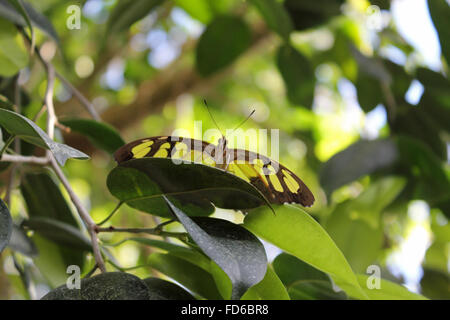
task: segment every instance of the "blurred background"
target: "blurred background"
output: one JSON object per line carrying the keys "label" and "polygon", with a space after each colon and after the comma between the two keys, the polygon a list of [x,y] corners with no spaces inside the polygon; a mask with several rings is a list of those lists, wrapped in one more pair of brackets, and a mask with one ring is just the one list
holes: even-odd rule
{"label": "blurred background", "polygon": [[[370,264],[381,266],[383,277],[402,284],[431,298],[449,298],[449,241],[450,187],[449,176],[450,86],[448,81],[450,54],[450,6],[446,0],[353,0],[277,1],[282,11],[265,6],[263,1],[223,0],[181,0],[149,1],[152,5],[142,5],[143,1],[90,0],[86,1],[30,0],[34,8],[50,20],[57,37],[46,27],[36,28],[36,43],[43,58],[47,60],[91,101],[103,121],[115,127],[126,142],[145,137],[170,134],[176,129],[186,129],[194,138],[194,121],[202,121],[203,131],[215,127],[202,101],[206,99],[217,122],[223,128],[234,128],[255,108],[255,113],[242,129],[280,129],[279,161],[294,172],[310,187],[316,198],[315,205],[305,210],[321,223],[345,255],[355,272],[364,273]],[[101,221],[114,209],[116,202],[106,187],[106,175],[116,165],[111,154],[98,148],[82,135],[58,130],[58,138],[90,155],[92,161],[69,161],[66,169],[72,185],[89,209],[94,221]],[[23,111],[31,118],[40,110],[46,87],[46,74],[35,58],[20,72],[19,81],[23,89]],[[91,117],[60,81],[56,78],[55,107],[59,118],[87,118]],[[26,298],[19,277],[10,259],[3,259],[0,277],[0,298]],[[111,249],[123,267],[145,264],[149,249],[129,242]],[[156,223],[151,216],[124,206],[111,222],[115,226],[149,227]],[[49,265],[35,287],[40,296],[59,280]],[[20,190],[13,193],[11,210],[16,220],[26,216]],[[69,29],[71,13],[70,4],[80,9],[80,28]],[[243,214],[218,209],[215,216],[239,222]],[[3,72],[0,93],[6,96],[11,94],[9,75]],[[118,242],[124,235],[102,234],[103,241]],[[268,259],[273,259],[280,251],[267,243]],[[151,271],[145,268],[129,271],[141,277],[149,276]],[[0,51],[0,69],[3,62],[2,47]]]}

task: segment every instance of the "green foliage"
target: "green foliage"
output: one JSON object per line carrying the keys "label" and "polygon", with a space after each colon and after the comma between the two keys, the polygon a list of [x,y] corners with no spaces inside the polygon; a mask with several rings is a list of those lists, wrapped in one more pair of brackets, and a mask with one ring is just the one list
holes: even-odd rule
{"label": "green foliage", "polygon": [[231,16],[220,16],[213,20],[202,35],[199,40],[196,51],[196,64],[198,72],[204,76],[208,76],[216,72],[230,64],[250,46],[251,38],[251,32],[249,28],[243,20],[237,17]]}
{"label": "green foliage", "polygon": [[[372,28],[368,10],[371,3],[389,11],[390,1],[280,0],[123,0],[98,2],[94,11],[81,1],[81,30],[67,28],[67,2],[57,0],[28,3],[22,0],[0,0],[0,197],[0,266],[0,296],[25,298],[93,300],[137,299],[152,300],[237,299],[245,300],[396,299],[448,299],[448,256],[450,200],[449,142],[450,126],[449,35],[450,7],[445,0],[426,1],[439,38],[442,55],[442,66],[431,70],[419,53],[397,30],[396,18],[380,28]],[[150,136],[169,135],[176,127],[195,137],[200,132],[193,121],[202,119],[203,131],[213,127],[234,128],[249,114],[249,108],[257,110],[235,133],[240,137],[246,129],[279,129],[279,135],[271,131],[271,144],[263,137],[234,142],[228,131],[229,146],[253,150],[256,144],[279,153],[279,160],[306,183],[315,196],[315,204],[307,210],[291,204],[272,206],[262,193],[246,180],[219,168],[185,161],[180,163],[164,158],[139,158],[114,165],[113,153],[128,141]],[[419,227],[430,241],[417,249],[423,271],[418,293],[407,290],[402,279],[387,273],[394,257]],[[69,265],[79,266],[82,276],[79,290],[66,287]],[[34,296],[33,286],[52,290],[43,297]],[[370,265],[381,268],[381,279],[368,274]],[[414,91],[413,80],[424,86],[422,95]],[[372,120],[385,117],[377,129],[370,128]],[[282,251],[271,261],[271,247],[266,242]],[[219,138],[205,135],[204,140],[215,144]],[[91,159],[78,148],[92,156],[92,161],[67,161],[68,159]],[[208,111],[202,104],[204,98],[213,107]],[[408,94],[416,93],[417,101],[410,101]],[[11,260],[17,272],[11,272]],[[82,145],[86,137],[91,143]]]}

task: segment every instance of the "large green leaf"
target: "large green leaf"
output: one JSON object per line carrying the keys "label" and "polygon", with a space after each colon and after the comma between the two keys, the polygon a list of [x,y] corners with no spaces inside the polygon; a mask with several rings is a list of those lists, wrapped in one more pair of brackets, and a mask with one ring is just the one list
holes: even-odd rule
{"label": "large green leaf", "polygon": [[442,53],[448,63],[450,63],[450,41],[449,43],[450,35],[450,6],[446,0],[428,0],[427,2],[431,17],[434,25],[438,33]]}
{"label": "large green leaf", "polygon": [[251,2],[259,11],[264,18],[268,26],[286,40],[289,40],[289,36],[293,29],[293,25],[290,17],[286,10],[280,2],[276,0],[251,0]]}
{"label": "large green leaf", "polygon": [[369,289],[367,284],[370,276],[361,274],[358,274],[357,277],[358,281],[365,292],[372,300],[421,300],[428,299],[421,295],[411,292],[404,287],[400,285],[384,279],[380,279],[380,287],[378,290],[377,288]]}
{"label": "large green leaf", "polygon": [[207,299],[222,299],[220,294],[210,273],[197,266],[196,265],[169,254],[154,253],[150,256],[148,261],[151,267],[173,279],[191,291]]}
{"label": "large green leaf", "polygon": [[8,77],[15,75],[21,69],[25,67],[28,63],[28,54],[23,44],[20,39],[19,34],[17,30],[14,25],[0,18],[0,75]]}
{"label": "large green leaf", "polygon": [[274,271],[269,267],[262,281],[252,287],[242,296],[241,300],[290,300],[289,296],[283,284]]}
{"label": "large green leaf", "polygon": [[196,300],[193,296],[185,290],[179,286],[171,282],[157,278],[151,277],[143,280],[149,289],[150,295],[150,300]]}
{"label": "large green leaf", "polygon": [[[44,32],[51,37],[59,44],[59,39],[58,35],[50,21],[43,15],[33,8],[33,6],[27,2],[21,1],[26,12],[32,24]],[[23,15],[19,12],[6,0],[0,0],[0,16],[16,24],[23,26],[29,26]]]}
{"label": "large green leaf", "polygon": [[204,76],[208,76],[216,72],[230,64],[249,47],[251,40],[251,32],[248,26],[241,18],[232,16],[219,16],[214,19],[207,27],[201,36],[197,45],[196,52],[196,64],[198,72]]}
{"label": "large green leaf", "polygon": [[107,22],[107,31],[108,35],[116,34],[124,31],[130,27],[134,23],[143,18],[163,2],[163,0],[121,0],[117,2],[110,15]]}
{"label": "large green leaf", "polygon": [[286,252],[291,254],[320,270],[329,274],[338,286],[350,295],[362,299],[366,299],[367,297],[360,287],[350,266],[342,253],[330,237],[318,222],[301,209],[291,205],[285,205],[276,207],[276,215],[273,215],[270,211],[262,209],[256,210],[247,215],[244,222],[244,226],[258,236],[274,244]]}
{"label": "large green leaf", "polygon": [[105,123],[89,119],[65,119],[60,121],[62,124],[68,127],[73,131],[80,133],[88,137],[95,145],[109,153],[113,153],[115,151],[120,147],[125,144],[119,133],[111,126]]}
{"label": "large green leaf", "polygon": [[443,300],[441,299],[450,300],[450,293],[449,289],[450,285],[450,277],[446,269],[444,272],[428,268],[424,268],[423,276],[420,282],[421,290],[422,294],[432,299]]}
{"label": "large green leaf", "polygon": [[205,24],[209,23],[212,19],[214,15],[214,11],[212,7],[211,0],[199,0],[195,1],[187,0],[173,0],[174,3],[185,11],[191,16],[196,19]]}
{"label": "large green leaf", "polygon": [[375,262],[381,252],[383,241],[383,228],[380,221],[382,210],[396,198],[405,186],[406,182],[404,178],[394,177],[387,177],[373,183],[362,193],[356,198],[338,204],[326,221],[325,228],[337,245],[342,251],[349,262],[353,270],[358,273],[365,272],[368,266]]}
{"label": "large green leaf", "polygon": [[69,289],[65,284],[50,292],[41,299],[44,300],[149,300],[151,296],[149,289],[145,282],[137,277],[131,274],[120,272],[111,272],[107,273],[103,273],[90,278],[81,279],[80,289]]}
{"label": "large green leaf", "polygon": [[13,226],[11,216],[9,211],[6,205],[3,201],[4,200],[0,199],[0,254],[3,250],[8,244],[10,240],[11,235]]}
{"label": "large green leaf", "polygon": [[363,176],[392,165],[398,160],[398,152],[397,147],[394,141],[390,139],[382,139],[378,140],[368,141],[362,140],[353,144],[346,149],[338,153],[328,160],[323,166],[320,173],[320,181],[327,194],[331,194],[336,189]]}
{"label": "large green leaf", "polygon": [[294,48],[287,44],[280,47],[277,53],[277,65],[285,84],[289,100],[294,104],[303,106],[311,109],[314,96],[315,80],[315,74],[308,59]]}
{"label": "large green leaf", "polygon": [[263,279],[267,268],[267,259],[264,247],[260,241],[252,234],[245,229],[228,221],[220,219],[202,217],[198,217],[192,220],[171,202],[165,198],[173,213],[182,224],[195,242],[203,251],[208,256],[227,274],[232,284],[231,299],[238,299],[251,287]]}
{"label": "large green leaf", "polygon": [[39,127],[34,122],[19,114],[5,109],[0,109],[0,125],[10,133],[20,138],[25,141],[43,148],[48,149],[52,152],[58,162],[62,165],[64,165],[67,159],[71,158],[80,159],[90,159],[86,154],[67,145],[55,142]]}
{"label": "large green leaf", "polygon": [[265,199],[257,189],[238,177],[219,169],[200,164],[188,162],[177,164],[170,159],[160,158],[144,158],[126,161],[111,171],[107,179],[107,185],[110,191],[116,198],[132,207],[148,213],[170,218],[172,217],[161,195],[176,196],[177,204],[189,215],[209,215],[213,210],[211,203],[218,207],[230,209],[245,209],[252,208],[262,205]]}

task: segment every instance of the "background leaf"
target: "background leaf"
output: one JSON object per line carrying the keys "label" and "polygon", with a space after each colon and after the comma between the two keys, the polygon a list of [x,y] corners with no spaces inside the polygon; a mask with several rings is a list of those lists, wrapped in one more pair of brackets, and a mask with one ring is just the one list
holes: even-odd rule
{"label": "background leaf", "polygon": [[68,127],[73,131],[78,132],[88,137],[95,145],[109,153],[113,153],[120,147],[125,144],[119,133],[111,126],[105,123],[93,120],[87,119],[67,119],[59,121],[64,125]]}
{"label": "background leaf", "polygon": [[308,59],[294,48],[288,45],[282,45],[279,49],[277,55],[277,66],[281,74],[285,84],[289,100],[294,104],[303,106],[310,109],[312,106],[314,96],[315,76]]}
{"label": "background leaf", "polygon": [[230,64],[249,47],[251,40],[251,31],[243,20],[237,17],[231,16],[219,16],[214,19],[207,27],[201,36],[198,43],[196,51],[196,66],[199,73],[203,76],[208,76],[216,72]]}
{"label": "background leaf", "polygon": [[321,184],[326,191],[328,195],[334,190],[367,174],[369,174],[392,165],[397,161],[399,154],[395,142],[390,139],[382,139],[370,141],[359,141],[353,144],[344,150],[336,154],[327,161],[323,166],[320,172],[320,180]]}
{"label": "background leaf", "polygon": [[15,75],[21,69],[25,67],[28,63],[28,54],[19,36],[19,33],[14,26],[10,23],[0,18],[0,75],[9,77]]}
{"label": "background leaf", "polygon": [[251,2],[259,11],[264,18],[267,24],[270,28],[276,32],[284,39],[288,41],[290,33],[293,31],[293,27],[291,19],[289,15],[281,3],[275,0],[251,0]]}

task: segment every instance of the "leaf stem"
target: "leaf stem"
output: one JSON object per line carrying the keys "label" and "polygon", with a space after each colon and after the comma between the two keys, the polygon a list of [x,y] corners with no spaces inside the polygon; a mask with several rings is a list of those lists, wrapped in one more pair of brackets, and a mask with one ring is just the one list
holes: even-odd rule
{"label": "leaf stem", "polygon": [[15,135],[10,135],[10,137],[9,137],[0,151],[0,159],[2,159],[3,154],[9,146],[14,140],[15,139]]}
{"label": "leaf stem", "polygon": [[97,226],[100,226],[107,222],[111,217],[112,219],[112,216],[116,213],[123,203],[124,202],[120,201],[110,214],[103,220],[101,222],[97,223]]}

